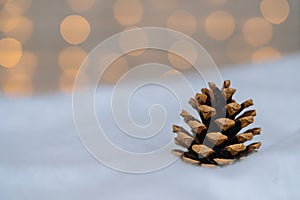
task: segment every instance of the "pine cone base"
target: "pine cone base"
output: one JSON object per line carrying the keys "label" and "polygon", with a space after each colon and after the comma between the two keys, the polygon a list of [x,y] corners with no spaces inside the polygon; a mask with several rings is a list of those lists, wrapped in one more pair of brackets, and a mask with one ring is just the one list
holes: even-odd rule
{"label": "pine cone base", "polygon": [[183,161],[196,165],[211,167],[222,166],[229,165],[258,150],[262,143],[260,142],[256,142],[246,145],[244,143],[253,139],[253,137],[261,133],[261,128],[255,128],[249,129],[241,133],[239,133],[242,129],[254,122],[254,118],[256,115],[256,110],[243,111],[254,104],[250,98],[239,105],[232,97],[236,90],[230,87],[230,80],[225,80],[222,89],[220,89],[213,83],[209,82],[209,88],[202,88],[201,93],[197,93],[194,98],[190,99],[189,103],[198,113],[201,120],[194,118],[191,114],[184,110],[180,114],[191,129],[191,133],[186,130],[181,126],[173,125],[173,132],[176,133],[175,142],[178,145],[186,149],[186,151],[178,150],[171,151],[176,155],[181,157]]}

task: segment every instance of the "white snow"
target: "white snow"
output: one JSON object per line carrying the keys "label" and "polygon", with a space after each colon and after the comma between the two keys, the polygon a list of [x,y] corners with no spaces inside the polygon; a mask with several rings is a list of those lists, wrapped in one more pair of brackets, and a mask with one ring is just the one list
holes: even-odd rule
{"label": "white snow", "polygon": [[[262,141],[263,145],[258,153],[253,154],[242,161],[228,167],[213,169],[193,166],[178,160],[168,167],[155,172],[143,174],[131,174],[115,171],[103,165],[94,159],[85,149],[77,135],[73,120],[71,95],[56,94],[19,99],[11,99],[0,94],[0,199],[6,200],[69,199],[75,200],[80,199],[120,199],[124,200],[143,199],[167,199],[178,200],[187,199],[191,200],[206,199],[240,199],[293,200],[300,199],[300,194],[298,189],[298,180],[300,180],[300,126],[299,121],[300,103],[300,54],[272,62],[262,64],[238,66],[222,69],[222,75],[224,79],[231,79],[232,87],[237,88],[236,98],[240,101],[253,97],[258,114],[254,124],[262,127],[262,134],[256,137],[256,141]],[[171,125],[179,120],[179,109],[172,109],[176,102],[168,99],[172,98],[162,90],[150,87],[145,89],[157,95],[159,103],[164,104],[167,110],[171,108],[163,133],[149,141],[145,140],[141,142],[117,133],[118,129],[108,122],[106,127],[111,133],[110,138],[118,145],[125,149],[140,152],[146,152],[158,148],[174,137],[171,131]],[[144,124],[148,120],[146,112],[152,102],[145,97],[143,100],[141,96],[136,99],[144,101],[133,107],[132,118]],[[100,120],[111,121],[111,117],[104,108],[98,116]],[[107,87],[103,92],[96,96],[102,98],[108,95],[111,88]],[[202,86],[194,81],[195,85]],[[190,110],[185,104],[185,109]]]}

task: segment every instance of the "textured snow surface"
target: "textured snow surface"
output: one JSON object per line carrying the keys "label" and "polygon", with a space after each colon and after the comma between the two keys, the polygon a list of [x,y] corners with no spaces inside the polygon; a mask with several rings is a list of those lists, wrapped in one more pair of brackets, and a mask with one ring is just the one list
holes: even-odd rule
{"label": "textured snow surface", "polygon": [[[253,97],[258,115],[255,120],[255,125],[262,127],[262,135],[256,136],[255,141],[262,141],[263,145],[258,152],[231,166],[215,169],[197,167],[184,163],[180,160],[166,168],[152,173],[142,174],[129,174],[115,171],[99,163],[87,152],[81,143],[75,129],[73,120],[71,95],[54,94],[23,99],[10,99],[0,94],[0,199],[6,200],[67,199],[77,200],[82,199],[116,199],[120,200],[147,199],[169,199],[173,200],[186,199],[192,200],[205,199],[250,199],[295,200],[300,198],[299,186],[300,174],[300,113],[300,55],[297,55],[268,63],[256,65],[239,66],[223,69],[222,73],[223,79],[231,79],[232,87],[237,88],[236,98],[238,102]],[[107,129],[111,128],[112,140],[123,148],[130,150],[145,152],[156,149],[174,137],[171,132],[171,124],[179,120],[179,109],[170,110],[167,120],[164,135],[150,141],[143,141],[142,145],[126,136],[114,134],[118,130],[107,121]],[[150,100],[140,101],[143,95],[136,96],[137,103],[132,115],[133,119],[141,120],[141,124],[149,119],[143,117],[147,111],[142,109],[151,105]],[[159,97],[160,103],[170,107],[177,102],[169,101],[170,95],[159,89],[150,87],[145,89]],[[95,95],[101,98],[107,96],[111,88],[106,88],[103,93]],[[108,120],[112,119],[105,109],[99,114]],[[194,79],[195,86],[204,87],[203,83],[198,85]]]}

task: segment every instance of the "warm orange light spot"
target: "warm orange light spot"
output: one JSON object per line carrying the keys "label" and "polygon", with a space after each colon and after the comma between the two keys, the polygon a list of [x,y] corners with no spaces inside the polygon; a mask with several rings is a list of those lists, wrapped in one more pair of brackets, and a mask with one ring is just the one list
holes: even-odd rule
{"label": "warm orange light spot", "polygon": [[113,10],[115,19],[117,20],[119,24],[126,26],[131,26],[136,24],[142,20],[143,11],[143,7],[141,2],[138,0],[129,0],[131,1],[125,0],[117,0],[114,4]]}
{"label": "warm orange light spot", "polygon": [[[0,1],[1,13],[0,21],[4,20],[8,18],[15,17],[17,17],[23,14],[30,8],[31,4],[31,0],[11,0],[5,1],[5,0],[1,3]],[[1,4],[3,4],[2,8],[1,5]]]}
{"label": "warm orange light spot", "polygon": [[174,11],[168,18],[167,21],[167,28],[173,29],[188,35],[192,35],[195,32],[197,24],[195,19],[193,15],[192,15],[188,12],[184,10]]}
{"label": "warm orange light spot", "polygon": [[120,78],[120,77],[128,71],[128,64],[127,60],[123,57],[121,57],[117,58],[114,62],[109,65],[109,61],[115,57],[117,56],[114,54],[108,54],[104,59],[100,61],[100,65],[103,66],[109,66],[105,71],[102,77],[104,81],[108,82],[109,83],[116,83]]}
{"label": "warm orange light spot", "polygon": [[271,40],[273,32],[272,30],[272,26],[266,21],[263,18],[255,17],[246,21],[242,29],[245,40],[251,45],[257,47],[257,46],[261,46],[266,44]]}
{"label": "warm orange light spot", "polygon": [[73,87],[76,75],[66,74],[65,73],[61,75],[59,81],[59,87],[62,92],[66,92],[67,93],[73,90]]}
{"label": "warm orange light spot", "polygon": [[21,58],[19,62],[13,68],[9,70],[9,74],[13,75],[20,74],[26,75],[28,77],[32,77],[35,72],[35,70],[37,66],[37,56],[31,52],[29,51],[23,51],[22,57]]}
{"label": "warm orange light spot", "polygon": [[3,7],[1,11],[12,16],[18,16],[27,12],[31,6],[32,0],[9,0],[5,2]]}
{"label": "warm orange light spot", "polygon": [[[145,31],[141,29],[137,29],[134,33],[127,34],[125,33],[121,33],[120,38],[120,45],[121,49],[125,52],[129,50],[129,49],[133,49],[143,47],[147,47],[148,45],[148,37]],[[137,56],[143,53],[145,51],[143,50],[136,50],[129,53],[127,54],[133,56]],[[136,27],[129,27],[124,31],[129,30]]]}
{"label": "warm orange light spot", "polygon": [[33,25],[31,20],[27,18],[23,17],[18,17],[20,18],[13,18],[7,21],[7,24],[6,29],[3,30],[4,34],[8,37],[11,37],[16,39],[22,43],[24,43],[28,41],[32,34],[33,29]]}
{"label": "warm orange light spot", "polygon": [[7,77],[2,87],[5,94],[9,96],[28,96],[32,94],[33,92],[33,88],[32,81],[26,75],[22,74],[18,74],[14,75],[14,74],[8,77]]}
{"label": "warm orange light spot", "polygon": [[65,74],[72,75],[76,74],[80,66],[83,62],[87,55],[87,53],[82,49],[78,47],[74,46],[69,46],[71,47],[67,47],[62,50],[59,55],[59,65],[64,72]]}
{"label": "warm orange light spot", "polygon": [[83,17],[79,15],[69,15],[71,16],[67,16],[61,23],[60,27],[60,31],[62,36],[68,43],[73,44],[79,44],[85,41],[89,35],[91,29],[88,21]]}
{"label": "warm orange light spot", "polygon": [[70,7],[73,11],[80,12],[84,12],[89,10],[94,5],[95,1],[96,0],[67,0],[67,2]]}
{"label": "warm orange light spot", "polygon": [[3,6],[2,11],[1,9],[1,14],[5,16],[9,16],[12,17],[21,15],[21,11],[20,8],[13,4],[6,2]]}
{"label": "warm orange light spot", "polygon": [[234,19],[228,12],[224,11],[217,11],[212,13],[206,18],[205,23],[205,30],[208,35],[209,36],[214,39],[217,40],[225,40],[231,36],[234,31],[235,27],[235,23]]}
{"label": "warm orange light spot", "polygon": [[8,16],[1,18],[0,21],[0,27],[1,31],[5,33],[6,32],[12,31],[14,29],[19,25],[21,19],[22,18],[18,16],[16,17],[6,17]]}
{"label": "warm orange light spot", "polygon": [[12,67],[18,63],[22,55],[22,47],[20,42],[12,38],[5,38],[0,40],[0,66],[6,67],[8,68]]}
{"label": "warm orange light spot", "polygon": [[272,59],[277,59],[281,57],[281,54],[278,50],[271,47],[266,47],[259,49],[252,54],[252,61],[255,63],[261,62]]}
{"label": "warm orange light spot", "polygon": [[[194,64],[197,59],[198,55],[196,48],[189,42],[184,40],[183,40],[175,43],[171,46],[168,55],[168,59],[169,61],[172,65],[174,67],[177,69],[184,70],[189,68]],[[178,52],[178,55],[177,55],[171,52]]]}
{"label": "warm orange light spot", "polygon": [[249,62],[251,58],[251,55],[253,51],[253,47],[246,43],[245,39],[241,36],[236,36],[229,40],[226,50],[227,55],[230,59],[231,60],[236,63]]}
{"label": "warm orange light spot", "polygon": [[275,24],[279,24],[285,21],[288,16],[290,11],[289,2],[286,0],[263,0],[260,5],[260,10],[264,18],[271,23]]}
{"label": "warm orange light spot", "polygon": [[163,73],[162,76],[164,77],[168,77],[177,76],[181,74],[177,71],[178,70],[173,69],[171,70],[169,70]]}
{"label": "warm orange light spot", "polygon": [[19,63],[17,64],[21,66],[26,66],[26,68],[35,69],[37,67],[38,61],[37,56],[33,53],[29,51],[24,51],[21,59]]}

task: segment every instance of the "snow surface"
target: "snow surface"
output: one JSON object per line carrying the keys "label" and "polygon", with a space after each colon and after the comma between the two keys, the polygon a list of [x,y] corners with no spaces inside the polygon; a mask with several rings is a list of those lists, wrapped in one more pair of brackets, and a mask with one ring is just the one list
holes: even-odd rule
{"label": "snow surface", "polygon": [[[255,120],[255,125],[262,127],[262,134],[256,137],[256,141],[262,141],[263,145],[258,153],[253,154],[242,161],[228,167],[213,169],[193,166],[178,160],[170,166],[155,172],[143,174],[131,174],[115,171],[101,164],[89,154],[81,143],[75,129],[72,111],[72,95],[55,94],[21,99],[11,99],[0,94],[0,196],[0,200],[70,199],[74,200],[81,199],[120,199],[124,200],[143,199],[170,199],[174,200],[187,199],[191,200],[195,199],[265,199],[280,200],[287,199],[292,200],[300,199],[298,181],[300,177],[299,167],[300,163],[300,126],[299,121],[300,103],[300,54],[272,62],[261,64],[231,67],[222,70],[223,79],[231,79],[232,87],[237,88],[236,98],[240,101],[253,97],[258,115]],[[170,109],[163,136],[158,136],[149,141],[138,142],[121,134],[116,134],[118,129],[108,122],[106,128],[110,130],[112,140],[123,148],[133,151],[145,152],[156,149],[174,137],[170,130],[171,125],[178,120],[179,109]],[[156,100],[165,105],[167,109],[177,102],[169,101],[170,95],[159,88],[145,88],[159,98],[150,100],[145,99],[134,107],[132,117],[144,124],[148,119],[144,109]],[[107,87],[103,92],[96,95],[101,98],[108,96],[111,87]],[[111,117],[106,109],[99,114],[109,121]],[[197,81],[193,80],[196,86],[203,87]],[[145,94],[135,97],[140,100]]]}

